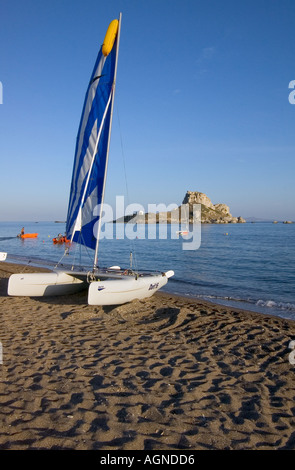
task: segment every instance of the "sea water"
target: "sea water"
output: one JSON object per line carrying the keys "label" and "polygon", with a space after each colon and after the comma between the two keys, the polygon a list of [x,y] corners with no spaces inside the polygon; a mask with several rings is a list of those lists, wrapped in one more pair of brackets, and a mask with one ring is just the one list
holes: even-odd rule
{"label": "sea water", "polygon": [[[271,223],[247,223],[245,224],[203,224],[201,230],[201,244],[198,250],[182,250],[184,239],[175,237],[177,227],[169,225],[166,239],[160,237],[159,226],[155,227],[156,238],[148,239],[148,230],[152,227],[144,226],[133,234],[133,239],[116,237],[116,230],[111,227],[113,234],[112,239],[102,238],[99,247],[99,266],[107,266],[118,265],[127,269],[131,265],[137,269],[166,271],[171,269],[175,271],[175,275],[162,290],[173,293],[206,300],[223,305],[236,307],[279,316],[295,320],[295,224]],[[64,256],[65,250],[64,245],[54,245],[52,239],[59,233],[64,233],[65,224],[50,222],[29,223],[21,222],[0,222],[0,251],[8,252],[8,261],[25,262],[30,260],[38,264],[38,259],[54,263],[62,260],[65,264],[73,262],[71,257],[76,256],[75,262],[91,266],[93,259],[93,251],[75,253],[71,247],[69,255]],[[38,232],[38,238],[22,240],[16,237],[23,225],[26,232]]]}

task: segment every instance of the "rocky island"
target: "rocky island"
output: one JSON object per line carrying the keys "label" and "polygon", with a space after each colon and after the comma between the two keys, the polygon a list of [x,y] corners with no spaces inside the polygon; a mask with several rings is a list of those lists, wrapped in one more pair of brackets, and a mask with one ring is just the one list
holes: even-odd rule
{"label": "rocky island", "polygon": [[247,221],[240,216],[236,217],[232,216],[230,212],[230,208],[226,204],[220,203],[214,205],[206,194],[196,191],[197,192],[187,191],[182,204],[188,204],[189,208],[190,218],[191,219],[194,204],[201,204],[201,223],[244,223]]}
{"label": "rocky island", "polygon": [[183,211],[181,210],[184,206],[188,206],[186,212],[189,218],[189,222],[193,223],[193,210],[194,204],[201,204],[201,223],[208,224],[219,223],[217,224],[240,223],[244,223],[247,221],[240,216],[238,218],[231,215],[229,207],[225,204],[219,203],[214,205],[206,194],[196,191],[187,191],[181,206],[172,211],[166,212],[149,213],[128,215],[116,221],[118,222],[147,223],[174,223],[183,220]]}

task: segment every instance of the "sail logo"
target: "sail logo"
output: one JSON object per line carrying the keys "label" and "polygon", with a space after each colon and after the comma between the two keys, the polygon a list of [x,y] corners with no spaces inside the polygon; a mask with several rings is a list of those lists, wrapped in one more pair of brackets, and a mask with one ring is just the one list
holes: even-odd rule
{"label": "sail logo", "polygon": [[294,105],[295,103],[295,80],[291,80],[293,81],[290,81],[289,85],[289,89],[294,89],[293,91],[289,93],[289,103]]}
{"label": "sail logo", "polygon": [[0,104],[3,104],[3,86],[1,80],[0,83]]}

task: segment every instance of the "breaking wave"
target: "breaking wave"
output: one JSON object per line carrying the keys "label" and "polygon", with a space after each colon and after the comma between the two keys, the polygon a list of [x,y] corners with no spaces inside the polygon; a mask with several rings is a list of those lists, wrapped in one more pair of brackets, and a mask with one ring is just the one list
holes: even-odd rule
{"label": "breaking wave", "polygon": [[295,313],[295,304],[282,302],[277,302],[270,300],[265,300],[267,301],[262,300],[258,300],[256,303],[257,306],[265,307],[270,308],[274,308],[283,310],[292,311]]}

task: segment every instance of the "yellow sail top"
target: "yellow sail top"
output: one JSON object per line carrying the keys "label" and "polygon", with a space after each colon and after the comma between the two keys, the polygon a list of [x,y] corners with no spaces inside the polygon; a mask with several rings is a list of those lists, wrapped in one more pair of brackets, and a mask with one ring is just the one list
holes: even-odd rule
{"label": "yellow sail top", "polygon": [[117,35],[119,23],[120,22],[116,19],[110,23],[106,33],[102,47],[102,52],[105,57],[110,53],[113,47]]}

